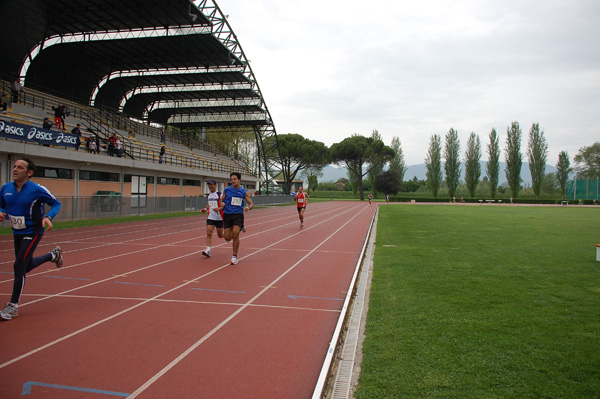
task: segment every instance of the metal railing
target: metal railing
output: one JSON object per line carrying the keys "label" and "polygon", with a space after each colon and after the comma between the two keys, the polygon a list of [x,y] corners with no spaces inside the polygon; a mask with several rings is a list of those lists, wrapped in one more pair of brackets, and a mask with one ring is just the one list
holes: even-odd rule
{"label": "metal railing", "polygon": [[[205,196],[164,197],[134,196],[124,197],[117,193],[109,195],[77,196],[56,196],[61,203],[61,210],[54,220],[61,221],[93,219],[166,213],[183,212],[198,212],[208,204]],[[291,204],[293,200],[293,196],[277,195],[252,196],[253,204],[260,205]],[[1,228],[10,226],[10,222],[5,221],[0,224]]]}

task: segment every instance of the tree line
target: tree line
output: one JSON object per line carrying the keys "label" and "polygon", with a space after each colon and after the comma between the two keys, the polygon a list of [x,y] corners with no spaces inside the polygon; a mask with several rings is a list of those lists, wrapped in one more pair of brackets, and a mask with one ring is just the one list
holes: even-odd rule
{"label": "tree line", "polygon": [[[284,192],[290,192],[293,181],[301,172],[307,180],[309,192],[316,189],[324,167],[332,163],[347,167],[349,181],[354,191],[364,201],[364,182],[369,181],[368,187],[385,194],[396,194],[405,186],[419,185],[415,180],[403,181],[407,167],[399,137],[393,137],[390,147],[385,145],[379,132],[375,129],[369,137],[355,134],[328,148],[324,143],[306,138],[298,134],[277,135],[279,155],[272,154],[277,161],[284,184]],[[474,132],[469,135],[464,154],[462,158],[458,132],[452,127],[445,136],[443,144],[441,135],[435,134],[431,136],[425,160],[426,172],[426,185],[436,199],[443,182],[447,185],[449,197],[454,197],[457,189],[462,180],[460,165],[464,160],[465,168],[464,182],[470,195],[473,199],[482,175],[481,164],[482,144],[478,135]],[[568,153],[564,150],[559,153],[554,178],[564,196],[570,172],[576,170],[578,178],[596,179],[600,177],[600,141],[590,146],[581,148],[575,159],[577,166],[572,169]],[[523,136],[519,123],[515,121],[507,129],[504,149],[505,175],[513,199],[517,197],[522,189],[521,169],[524,157],[521,148]],[[539,198],[546,175],[545,171],[548,157],[548,143],[538,123],[534,123],[529,130],[527,147],[525,151],[532,179],[532,192]],[[500,161],[502,154],[500,138],[496,130],[492,129],[488,137],[489,141],[485,148],[488,158],[485,174],[491,198],[495,198],[499,188]]]}

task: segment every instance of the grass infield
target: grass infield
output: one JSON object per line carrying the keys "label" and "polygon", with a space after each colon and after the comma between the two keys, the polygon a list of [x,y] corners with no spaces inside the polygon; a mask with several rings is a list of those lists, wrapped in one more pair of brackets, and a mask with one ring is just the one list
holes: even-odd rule
{"label": "grass infield", "polygon": [[380,207],[372,283],[361,374],[355,397],[359,399],[410,398],[600,398],[600,262],[596,262],[596,244],[600,242],[600,208],[433,205],[391,205]]}

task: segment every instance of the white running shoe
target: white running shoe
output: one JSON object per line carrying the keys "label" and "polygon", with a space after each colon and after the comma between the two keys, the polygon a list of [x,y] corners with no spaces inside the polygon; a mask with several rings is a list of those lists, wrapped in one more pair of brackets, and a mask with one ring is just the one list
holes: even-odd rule
{"label": "white running shoe", "polygon": [[0,317],[5,320],[10,320],[18,316],[18,306],[13,304],[9,302],[5,307],[0,313]]}
{"label": "white running shoe", "polygon": [[207,257],[211,257],[211,251],[208,249],[202,251],[202,255],[203,255]]}
{"label": "white running shoe", "polygon": [[55,248],[50,251],[54,256],[54,260],[52,260],[56,265],[57,269],[58,268],[62,267],[63,263],[62,251],[60,247],[58,246],[55,247]]}
{"label": "white running shoe", "polygon": [[236,265],[238,264],[238,260],[237,256],[232,256],[231,260],[230,264],[231,262],[231,265]]}

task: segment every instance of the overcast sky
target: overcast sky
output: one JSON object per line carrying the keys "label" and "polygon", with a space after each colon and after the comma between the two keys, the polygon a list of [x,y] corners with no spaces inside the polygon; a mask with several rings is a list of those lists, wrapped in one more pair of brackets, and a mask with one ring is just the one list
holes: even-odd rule
{"label": "overcast sky", "polygon": [[487,160],[486,147],[491,129],[495,127],[504,150],[507,127],[514,121],[519,121],[523,134],[522,151],[525,156],[529,131],[533,123],[539,123],[549,145],[549,164],[555,165],[560,151],[568,151],[572,161],[580,148],[600,140],[600,1],[594,0],[451,0],[404,1],[400,0],[315,0],[297,1],[275,0],[216,0],[228,19],[250,63],[273,119],[278,134],[297,133],[330,146],[355,133],[367,136],[376,128],[389,146],[394,135],[400,138],[407,165],[424,163],[431,135],[440,134],[443,139],[450,128],[458,130],[463,158],[468,135],[474,131],[482,141],[482,160]]}

